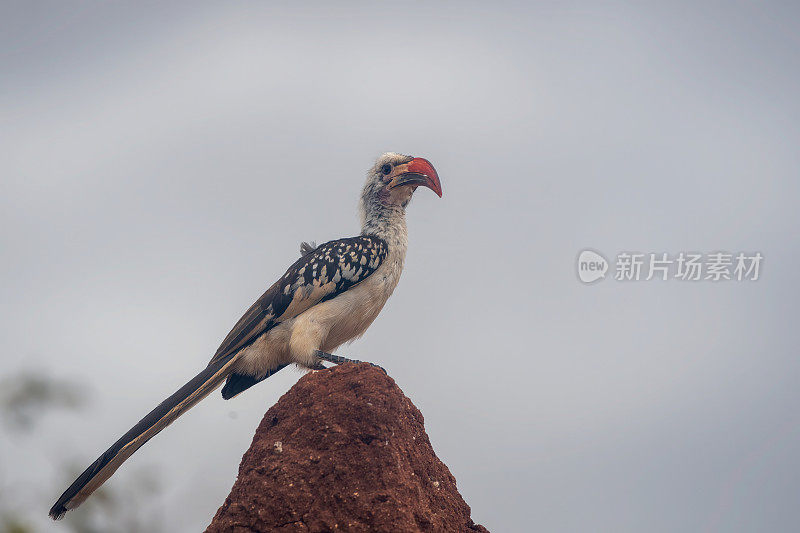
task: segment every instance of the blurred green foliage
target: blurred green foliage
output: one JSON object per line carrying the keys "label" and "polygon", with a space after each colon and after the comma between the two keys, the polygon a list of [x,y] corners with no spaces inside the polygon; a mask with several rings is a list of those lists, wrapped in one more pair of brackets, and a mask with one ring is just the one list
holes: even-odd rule
{"label": "blurred green foliage", "polygon": [[[78,533],[156,533],[163,530],[158,516],[144,512],[157,499],[160,489],[158,477],[153,470],[139,469],[133,473],[133,480],[122,487],[101,487],[79,509],[69,512],[61,524],[60,530]],[[77,384],[67,380],[52,378],[41,372],[26,371],[0,379],[0,416],[4,434],[23,440],[23,445],[35,446],[36,434],[34,430],[48,412],[60,410],[76,411],[88,408],[90,404],[84,389]],[[59,486],[40,487],[30,492],[42,496],[34,501],[22,501],[17,487],[8,487],[5,480],[0,476],[0,533],[36,533],[51,503],[49,499],[66,486],[82,471],[83,466],[66,458],[60,458],[56,468]],[[3,460],[0,456],[0,472],[8,472],[3,466]],[[58,439],[64,440],[69,435],[58,435]]]}
{"label": "blurred green foliage", "polygon": [[58,409],[74,410],[86,405],[86,399],[82,391],[77,385],[66,381],[53,379],[28,370],[18,375],[4,378],[0,382],[0,412],[6,424],[10,426],[12,430],[30,430],[46,411]]}

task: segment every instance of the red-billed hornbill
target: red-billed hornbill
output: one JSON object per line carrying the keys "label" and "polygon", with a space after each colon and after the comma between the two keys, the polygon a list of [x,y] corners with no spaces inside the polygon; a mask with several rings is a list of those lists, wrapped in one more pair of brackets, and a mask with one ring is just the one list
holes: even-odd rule
{"label": "red-billed hornbill", "polygon": [[380,312],[399,281],[408,244],[405,217],[405,209],[418,185],[428,187],[441,197],[441,185],[435,169],[427,160],[394,153],[384,153],[369,171],[360,199],[362,230],[359,236],[331,241],[316,247],[303,243],[300,258],[247,311],[224,340],[207,367],[147,415],[88,467],[54,504],[49,513],[52,518],[59,519],[69,510],[77,507],[115,472],[124,461],[146,442],[187,410],[225,382],[222,392],[223,398],[229,399],[292,363],[308,369],[322,369],[321,360],[337,363],[355,361],[331,354],[337,347],[362,335]]}

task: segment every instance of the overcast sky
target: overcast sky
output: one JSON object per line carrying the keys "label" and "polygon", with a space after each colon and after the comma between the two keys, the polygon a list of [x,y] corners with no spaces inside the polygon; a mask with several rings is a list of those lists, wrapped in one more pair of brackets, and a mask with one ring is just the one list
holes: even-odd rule
{"label": "overcast sky", "polygon": [[[95,405],[88,411],[47,416],[40,424],[35,447],[0,438],[6,466],[2,481],[51,504],[66,486],[53,465],[65,459],[87,465],[136,421],[205,365],[238,316],[295,260],[301,240],[324,241],[358,233],[357,198],[366,170],[381,152],[391,150],[429,158],[440,172],[444,198],[419,190],[408,210],[410,241],[405,273],[394,296],[365,337],[339,353],[381,363],[423,413],[435,451],[453,473],[476,521],[494,531],[623,532],[728,531],[794,531],[800,527],[800,418],[798,296],[800,165],[800,12],[788,3],[485,3],[306,4],[238,2],[147,3],[7,2],[0,3],[0,338],[4,376],[29,367],[83,383]],[[109,483],[122,488],[139,468],[159,471],[164,492],[148,512],[162,513],[168,531],[200,531],[230,491],[241,458],[264,411],[298,379],[300,372],[287,369],[229,403],[214,394],[139,451]],[[620,252],[761,252],[760,280],[753,282],[614,281],[613,277],[585,286],[576,277],[576,256],[588,247],[612,260]],[[43,520],[42,530],[64,530]]]}

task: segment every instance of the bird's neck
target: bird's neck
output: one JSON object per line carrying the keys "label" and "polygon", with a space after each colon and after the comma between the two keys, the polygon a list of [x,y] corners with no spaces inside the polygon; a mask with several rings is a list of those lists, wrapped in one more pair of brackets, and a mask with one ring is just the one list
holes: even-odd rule
{"label": "bird's neck", "polygon": [[380,286],[382,290],[382,300],[383,304],[389,298],[399,281],[403,269],[408,243],[407,229],[404,208],[397,206],[384,206],[380,204],[369,206],[362,206],[362,235],[372,235],[380,238],[386,242],[388,247],[388,254],[380,268],[380,274],[375,278],[381,281]]}
{"label": "bird's neck", "polygon": [[362,216],[362,235],[374,235],[384,240],[389,247],[390,253],[398,254],[402,263],[408,243],[408,239],[404,208],[397,206],[386,206],[376,203],[364,206]]}

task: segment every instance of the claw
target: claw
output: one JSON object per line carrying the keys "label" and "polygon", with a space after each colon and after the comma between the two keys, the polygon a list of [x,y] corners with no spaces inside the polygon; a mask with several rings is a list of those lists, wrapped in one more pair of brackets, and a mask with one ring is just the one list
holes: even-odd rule
{"label": "claw", "polygon": [[379,369],[386,375],[388,376],[388,372],[381,366],[373,363],[369,363],[370,365]]}

